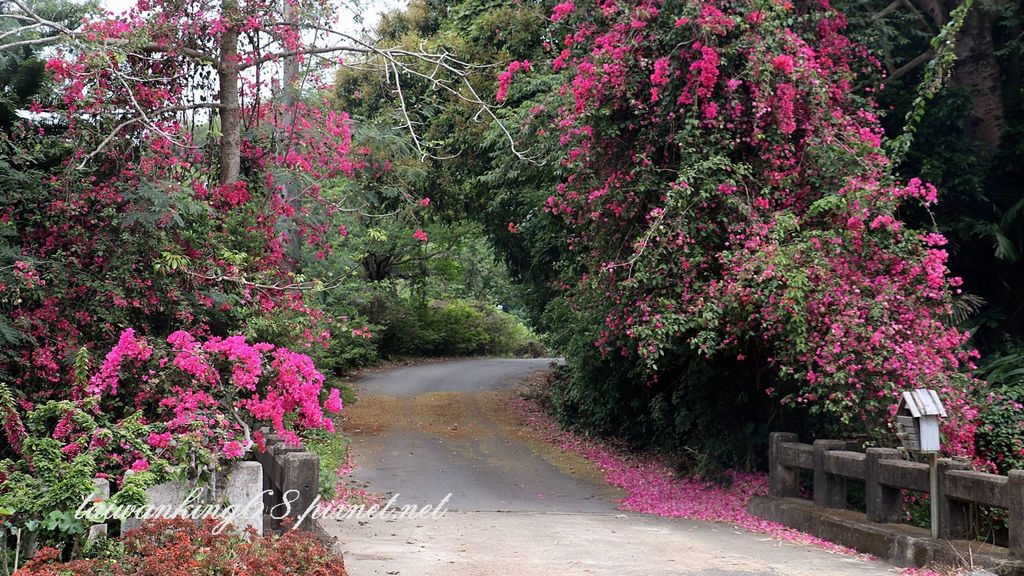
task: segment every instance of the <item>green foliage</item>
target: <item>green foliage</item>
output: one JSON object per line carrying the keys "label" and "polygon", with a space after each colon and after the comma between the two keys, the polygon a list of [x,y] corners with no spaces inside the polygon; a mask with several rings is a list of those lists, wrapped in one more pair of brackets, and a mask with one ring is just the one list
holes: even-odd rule
{"label": "green foliage", "polygon": [[385,357],[406,356],[425,356],[512,355],[523,349],[531,340],[531,334],[518,318],[491,305],[476,301],[458,299],[423,301],[410,295],[402,295],[391,286],[383,285],[370,292],[365,300],[356,305],[378,329],[376,335],[381,355]]}
{"label": "green foliage", "polygon": [[[9,533],[19,532],[26,543],[30,540],[42,545],[56,545],[69,552],[80,544],[89,523],[88,518],[79,518],[74,514],[81,504],[94,494],[94,479],[109,468],[114,452],[129,447],[142,457],[148,457],[149,469],[126,476],[119,490],[107,500],[113,505],[143,505],[147,499],[145,489],[170,478],[174,472],[153,451],[146,442],[151,427],[141,424],[141,415],[112,427],[103,415],[94,413],[94,402],[51,401],[40,404],[26,414],[20,459],[0,459],[0,477],[4,478],[4,488],[0,493],[0,525]],[[0,384],[0,406],[9,411],[13,396],[7,386]],[[73,433],[79,437],[78,441],[67,444],[53,436]],[[67,445],[78,449],[69,452]]]}
{"label": "green foliage", "polygon": [[916,95],[906,115],[905,125],[901,134],[888,142],[889,155],[893,162],[898,165],[907,153],[920,123],[926,112],[928,104],[943,88],[951,72],[957,57],[955,47],[958,35],[963,27],[975,0],[965,0],[951,12],[948,21],[932,39],[930,43],[934,56],[925,67],[923,80],[918,86]]}
{"label": "green foliage", "polygon": [[[44,70],[45,60],[39,54],[41,46],[24,45],[12,49],[0,51],[0,131],[9,131],[18,119],[20,110],[24,111],[34,101],[44,101],[52,97],[50,79]],[[42,17],[74,29],[84,14],[95,9],[97,2],[72,2],[64,0],[37,0],[31,4]],[[12,38],[20,41],[38,39],[53,33],[40,27],[17,34]],[[5,37],[10,30],[25,24],[19,20],[8,18],[0,18],[0,38]],[[0,15],[14,12],[11,0],[0,0]]]}
{"label": "green foliage", "polygon": [[[699,473],[713,473],[725,468],[752,469],[763,465],[769,424],[781,417],[790,430],[811,425],[808,416],[795,411],[781,413],[779,408],[763,390],[769,385],[767,373],[752,370],[749,365],[727,362],[714,362],[698,357],[667,359],[657,380],[641,387],[633,384],[644,377],[635,364],[615,355],[602,356],[592,344],[597,337],[595,325],[566,327],[565,333],[573,336],[559,343],[568,361],[551,386],[552,405],[562,424],[621,439],[641,450],[655,450],[665,453],[682,469]],[[571,316],[558,315],[558,322],[566,322]],[[756,391],[752,391],[749,382],[757,382]],[[556,316],[554,308],[548,314]]]}
{"label": "green foliage", "polygon": [[428,353],[445,356],[482,355],[510,355],[528,340],[529,334],[519,321],[507,313],[482,304],[456,300],[442,303],[432,303],[421,311],[420,320],[423,324],[426,332],[437,336],[434,345],[427,347]]}
{"label": "green foliage", "polygon": [[1011,469],[1024,469],[1024,345],[1017,343],[1007,347],[1005,353],[990,355],[980,367],[979,375],[989,383],[986,401],[982,403],[979,416],[978,449],[996,464],[1002,474]]}
{"label": "green foliage", "polygon": [[[318,455],[320,468],[319,479],[319,493],[322,498],[329,501],[334,499],[336,495],[336,487],[339,481],[338,472],[346,466],[348,461],[348,448],[351,441],[339,434],[333,434],[318,430],[305,435],[302,440],[304,448]],[[349,400],[345,400],[347,406]]]}

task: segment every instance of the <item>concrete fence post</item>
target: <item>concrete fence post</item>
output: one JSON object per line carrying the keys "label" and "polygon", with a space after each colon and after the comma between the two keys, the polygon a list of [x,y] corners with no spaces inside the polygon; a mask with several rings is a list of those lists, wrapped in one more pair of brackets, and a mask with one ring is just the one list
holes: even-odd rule
{"label": "concrete fence post", "polygon": [[824,465],[826,451],[845,449],[848,445],[847,441],[837,440],[815,440],[813,444],[814,484],[814,491],[813,498],[815,506],[826,508],[845,509],[847,501],[847,483],[845,478],[826,473]]}
{"label": "concrete fence post", "polygon": [[799,497],[799,471],[795,468],[788,467],[782,462],[781,449],[783,444],[799,442],[798,435],[794,433],[780,432],[772,432],[769,436],[769,494],[778,497]]}
{"label": "concrete fence post", "polygon": [[263,481],[263,467],[259,462],[251,461],[241,461],[233,464],[228,471],[228,476],[223,485],[223,493],[230,505],[235,507],[237,516],[232,523],[243,533],[251,527],[258,534],[263,534],[264,528],[264,515],[262,495]]}
{"label": "concrete fence post", "polygon": [[965,502],[954,500],[947,497],[947,472],[954,470],[970,470],[970,465],[966,462],[943,458],[937,460],[938,474],[938,493],[932,496],[938,501],[939,538],[950,540],[964,539],[969,537],[972,525],[969,511],[970,505]]}
{"label": "concrete fence post", "polygon": [[[94,491],[91,496],[93,502],[104,501],[108,500],[110,496],[110,480],[103,478],[93,478]],[[108,532],[108,525],[105,521],[104,523],[91,525],[88,531],[88,540],[95,540],[99,538],[107,536]]]}
{"label": "concrete fence post", "polygon": [[887,448],[867,448],[865,455],[865,482],[866,516],[869,521],[883,523],[896,523],[900,521],[902,516],[902,505],[901,490],[880,484],[880,461],[885,460],[898,460],[902,458],[899,450]]}
{"label": "concrete fence post", "polygon": [[[309,452],[289,452],[282,455],[281,459],[282,467],[282,498],[289,504],[287,516],[296,519],[302,516],[312,505],[319,493],[319,459],[316,454]],[[312,525],[312,521],[308,519],[299,528],[310,529]]]}
{"label": "concrete fence post", "polygon": [[1009,535],[1008,549],[1010,557],[1016,560],[1024,559],[1024,470],[1012,470],[1008,472],[1009,508],[1009,517],[1008,521]]}

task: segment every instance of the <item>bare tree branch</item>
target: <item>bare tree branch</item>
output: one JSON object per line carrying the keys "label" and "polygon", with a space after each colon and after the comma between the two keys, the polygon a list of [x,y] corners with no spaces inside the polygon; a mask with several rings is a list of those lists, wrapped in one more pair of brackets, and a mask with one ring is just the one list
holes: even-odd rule
{"label": "bare tree branch", "polygon": [[[533,161],[518,149],[511,132],[498,117],[492,104],[484,100],[476,91],[470,79],[473,72],[492,66],[481,66],[462,61],[446,51],[429,51],[421,44],[418,49],[399,47],[384,47],[354,35],[311,23],[285,22],[274,25],[313,30],[339,40],[341,44],[329,46],[313,46],[291,50],[286,49],[264,54],[246,62],[227,64],[217,56],[192,47],[152,43],[130,48],[127,40],[107,39],[100,42],[103,47],[125,47],[128,55],[144,59],[149,54],[177,54],[220,71],[224,65],[231,65],[237,73],[270,63],[297,57],[325,57],[331,54],[358,54],[362,56],[354,67],[368,66],[379,58],[376,67],[384,73],[396,97],[403,130],[407,131],[421,159],[443,159],[455,156],[435,154],[420,135],[418,126],[410,109],[402,79],[403,75],[424,80],[431,88],[445,93],[475,108],[474,121],[484,117],[497,124],[515,156],[524,160]],[[65,42],[76,44],[87,50],[81,29],[73,30],[62,24],[44,18],[32,9],[25,0],[9,0],[20,10],[1,16],[24,24],[0,34],[0,52],[23,46],[42,46]],[[150,120],[149,116],[177,109],[218,108],[213,102],[148,111],[139,103],[127,81],[136,82],[143,81],[120,70],[114,70],[114,74],[123,86],[134,110],[133,116],[120,122],[82,162],[80,168],[109,145],[114,137],[130,126],[142,124],[174,141],[173,137]],[[17,39],[25,34],[36,33],[44,30],[54,34],[41,37]],[[284,47],[271,36],[271,43],[260,48],[265,51],[269,46]],[[4,39],[15,39],[5,44]]]}
{"label": "bare tree branch", "polygon": [[[146,116],[134,116],[115,126],[107,135],[95,149],[85,156],[78,166],[79,169],[84,169],[90,160],[109,145],[113,138],[123,130],[131,125],[147,121]],[[160,114],[170,112],[181,112],[199,109],[220,109],[220,104],[216,102],[201,102],[192,104],[171,106],[158,109],[151,111],[150,114]]]}
{"label": "bare tree branch", "polygon": [[931,49],[914,58],[910,61],[893,71],[887,79],[889,81],[894,81],[906,75],[927,62],[934,56],[934,52]]}

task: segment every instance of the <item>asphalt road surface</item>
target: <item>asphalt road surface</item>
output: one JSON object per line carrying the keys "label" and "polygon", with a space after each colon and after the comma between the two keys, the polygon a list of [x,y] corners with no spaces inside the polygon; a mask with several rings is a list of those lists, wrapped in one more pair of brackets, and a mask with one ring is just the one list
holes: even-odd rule
{"label": "asphalt road surface", "polygon": [[621,493],[603,482],[601,473],[583,458],[565,453],[543,442],[533,430],[523,428],[508,409],[512,391],[522,379],[549,368],[550,360],[485,359],[452,361],[376,372],[358,380],[359,401],[347,408],[343,432],[354,440],[351,447],[357,467],[352,480],[387,500],[394,496],[398,505],[437,505],[450,493],[443,518],[325,521],[325,528],[338,542],[351,576],[399,575],[404,576],[635,576],[690,575],[855,576],[899,573],[886,564],[861,560],[742,531],[730,525],[664,518],[620,511],[614,506]]}

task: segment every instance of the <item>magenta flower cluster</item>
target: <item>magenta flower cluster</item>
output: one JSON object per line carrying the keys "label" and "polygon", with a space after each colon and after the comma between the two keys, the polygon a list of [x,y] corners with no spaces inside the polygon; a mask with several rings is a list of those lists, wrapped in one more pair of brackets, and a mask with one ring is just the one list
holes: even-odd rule
{"label": "magenta flower cluster", "polygon": [[182,444],[206,448],[219,459],[238,459],[260,443],[261,438],[250,430],[258,424],[268,423],[283,440],[294,445],[299,443],[298,431],[320,429],[334,432],[334,423],[328,414],[341,411],[343,406],[338,389],[324,390],[324,378],[308,356],[266,343],[249,343],[244,336],[214,337],[202,340],[185,331],[174,332],[167,339],[168,347],[155,348],[128,328],[106,356],[98,371],[90,380],[88,391],[108,402],[130,402],[146,414],[160,431],[150,433],[147,442],[153,448],[169,454]]}

